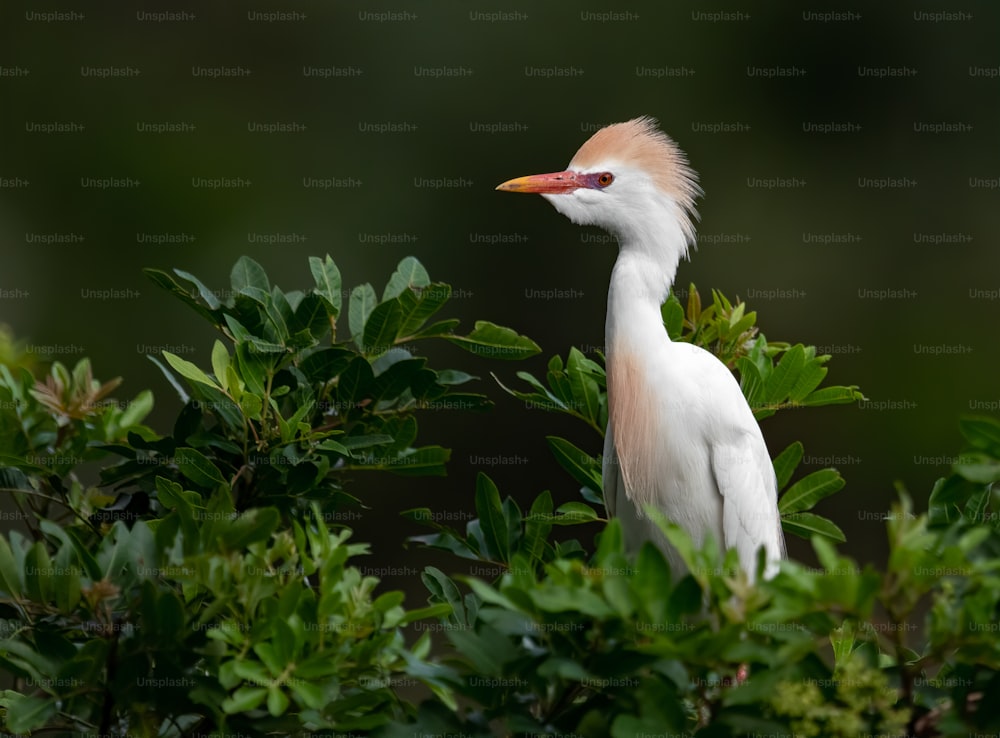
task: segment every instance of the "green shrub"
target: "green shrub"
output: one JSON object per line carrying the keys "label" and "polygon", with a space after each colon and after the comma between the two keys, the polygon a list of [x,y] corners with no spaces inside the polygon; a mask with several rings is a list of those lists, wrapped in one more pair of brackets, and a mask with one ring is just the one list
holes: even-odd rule
{"label": "green shrub", "polygon": [[[433,320],[451,295],[412,258],[402,260],[379,298],[370,284],[346,292],[330,257],[310,259],[313,288],[283,293],[250,258],[237,261],[225,302],[187,272],[147,270],[150,277],[219,329],[208,369],[167,353],[158,363],[184,403],[168,435],[142,425],[154,402],[149,391],[124,404],[109,400],[119,381],[98,382],[86,358],[71,369],[55,363],[42,372],[6,333],[0,376],[0,481],[26,531],[0,537],[0,666],[17,687],[0,695],[3,729],[10,733],[159,736],[235,735],[532,736],[966,735],[1000,730],[1000,643],[995,630],[1000,602],[1000,510],[992,487],[1000,477],[1000,422],[985,417],[961,420],[969,448],[930,495],[928,514],[913,513],[907,493],[885,518],[890,555],[883,572],[837,553],[842,531],[812,508],[845,484],[833,468],[794,478],[804,450],[795,442],[774,458],[785,532],[811,537],[820,568],[785,561],[776,577],[752,587],[734,557],[710,544],[697,551],[678,527],[659,521],[688,564],[689,574],[674,580],[660,552],[647,543],[634,558],[626,554],[619,525],[603,518],[599,458],[558,436],[547,438],[554,457],[581,487],[581,500],[558,501],[544,491],[525,509],[480,474],[474,494],[477,518],[458,531],[440,523],[427,507],[402,513],[432,530],[416,540],[502,573],[493,581],[425,568],[428,606],[406,610],[401,592],[385,590],[356,563],[369,547],[351,542],[346,511],[363,501],[363,472],[442,476],[450,452],[417,442],[420,412],[442,406],[487,410],[487,397],[462,389],[475,378],[459,370],[435,370],[412,350],[418,340],[446,340],[488,359],[520,359],[539,353],[535,343],[509,329],[480,321],[464,336],[453,319]],[[770,342],[756,330],[756,315],[716,293],[706,309],[692,286],[686,307],[671,297],[663,309],[671,338],[705,345],[733,369],[760,420],[784,409],[856,401],[855,387],[822,386],[828,359],[807,346]],[[542,409],[569,414],[601,436],[607,419],[603,357],[573,351],[550,360],[544,382],[519,372],[528,389],[507,391]],[[443,631],[446,643],[431,643],[430,628]],[[588,534],[581,543],[564,535],[575,529]]]}
{"label": "green shrub", "polygon": [[[147,270],[150,277],[209,320],[223,335],[212,347],[210,372],[170,353],[159,364],[185,403],[169,435],[162,436],[140,424],[153,407],[149,391],[122,405],[105,401],[120,381],[96,382],[86,358],[70,370],[56,362],[39,382],[27,369],[0,366],[0,442],[6,451],[0,475],[30,532],[0,538],[0,664],[24,689],[3,695],[5,729],[16,733],[42,729],[89,735],[170,735],[291,733],[317,730],[366,731],[410,711],[397,686],[419,683],[454,704],[428,657],[429,635],[407,646],[402,629],[412,621],[442,615],[447,605],[405,611],[402,592],[375,592],[379,582],[354,563],[369,547],[350,543],[343,510],[359,503],[345,488],[345,477],[374,469],[409,476],[444,474],[449,451],[434,445],[416,446],[418,414],[443,402],[480,410],[490,405],[485,396],[460,391],[473,377],[457,370],[433,370],[410,350],[417,340],[445,339],[479,355],[516,359],[538,353],[534,342],[486,321],[464,336],[453,319],[428,323],[448,302],[450,286],[433,282],[413,258],[402,260],[378,300],[370,284],[357,287],[342,301],[341,275],[330,257],[310,259],[313,289],[283,293],[254,261],[242,257],[232,269],[232,297],[222,302],[192,274]],[[98,487],[84,483],[76,468],[95,459],[102,463]]]}

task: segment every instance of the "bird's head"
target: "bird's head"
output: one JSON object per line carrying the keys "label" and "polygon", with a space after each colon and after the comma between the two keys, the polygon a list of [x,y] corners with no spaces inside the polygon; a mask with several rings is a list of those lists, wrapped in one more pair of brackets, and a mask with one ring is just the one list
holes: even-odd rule
{"label": "bird's head", "polygon": [[521,177],[507,181],[496,188],[502,191],[542,194],[560,212],[577,224],[599,226],[619,237],[622,247],[658,242],[670,229],[679,231],[685,245],[694,241],[694,220],[698,218],[693,201],[701,192],[696,175],[689,166],[685,155],[669,137],[658,128],[654,118],[641,117],[600,129],[580,147],[565,171]]}

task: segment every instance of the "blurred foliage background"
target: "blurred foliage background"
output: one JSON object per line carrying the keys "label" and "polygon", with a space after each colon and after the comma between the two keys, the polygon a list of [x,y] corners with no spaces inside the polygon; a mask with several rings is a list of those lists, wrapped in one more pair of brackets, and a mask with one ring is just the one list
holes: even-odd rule
{"label": "blurred foliage background", "polygon": [[[498,406],[489,416],[442,411],[424,422],[422,439],[455,449],[448,479],[419,482],[380,476],[359,477],[355,491],[372,508],[353,523],[384,563],[400,561],[401,509],[416,506],[471,511],[474,474],[486,470],[504,490],[527,497],[550,487],[558,499],[575,499],[574,484],[553,464],[544,434],[580,435],[581,429],[520,405],[492,382],[490,370],[508,380],[518,368],[541,372],[547,357],[575,345],[588,352],[602,346],[607,280],[617,249],[596,231],[578,229],[539,200],[498,195],[492,188],[512,176],[561,169],[597,125],[653,114],[688,154],[707,194],[700,204],[702,243],[677,280],[747,299],[768,339],[810,342],[834,354],[829,381],[860,385],[871,404],[789,414],[762,424],[773,454],[797,438],[806,444],[805,467],[838,466],[848,485],[825,512],[846,530],[851,555],[875,561],[894,480],[903,481],[923,509],[933,481],[948,472],[960,414],[1000,409],[997,368],[998,275],[1000,51],[994,39],[1000,9],[982,1],[943,18],[936,6],[890,4],[839,15],[761,3],[743,4],[721,15],[699,5],[668,3],[401,3],[199,4],[166,12],[159,5],[78,3],[55,11],[15,2],[0,7],[0,318],[42,358],[71,363],[88,354],[99,378],[124,377],[123,398],[150,386],[158,403],[150,425],[174,416],[181,403],[146,355],[166,349],[206,367],[213,336],[189,311],[144,280],[141,267],[183,268],[221,289],[238,254],[250,254],[285,290],[309,285],[306,256],[330,253],[341,267],[346,285],[382,282],[402,256],[412,254],[455,289],[454,307],[465,320],[490,319],[532,336],[545,352],[522,368],[476,359],[452,347],[436,348],[441,360],[478,374]],[[194,186],[197,179],[242,178],[249,186],[216,189]],[[135,186],[100,189],[83,184],[90,179],[131,179]],[[909,185],[878,188],[862,183],[887,179]],[[124,300],[92,297],[103,290],[123,291]],[[306,186],[313,180],[334,180],[333,188]],[[775,177],[794,186],[759,187]],[[241,76],[204,76],[219,67]],[[83,129],[48,133],[55,123]],[[571,297],[533,298],[553,289]],[[251,131],[276,124],[289,132]],[[811,555],[794,541],[792,555]],[[178,132],[149,132],[164,123]]]}

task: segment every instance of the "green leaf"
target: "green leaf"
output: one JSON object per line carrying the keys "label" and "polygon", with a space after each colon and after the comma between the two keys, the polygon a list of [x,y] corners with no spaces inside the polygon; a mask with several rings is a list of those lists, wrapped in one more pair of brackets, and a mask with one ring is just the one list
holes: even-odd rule
{"label": "green leaf", "polygon": [[804,511],[812,508],[819,501],[843,488],[845,481],[835,469],[824,469],[815,472],[799,480],[782,495],[778,502],[779,512],[785,515]]}
{"label": "green leaf", "polygon": [[3,591],[11,595],[15,598],[19,597],[23,591],[21,577],[22,567],[17,565],[12,551],[5,537],[0,536],[0,582],[3,586]]}
{"label": "green leaf", "polygon": [[543,410],[573,414],[563,401],[547,388],[536,378],[528,372],[520,371],[515,375],[533,387],[537,391],[531,393],[514,390],[504,385],[496,375],[491,373],[494,379],[501,388],[509,394],[524,401],[530,407],[536,407]]}
{"label": "green leaf", "polygon": [[[7,466],[5,467],[0,467],[0,489],[7,490],[17,490],[29,492],[33,492],[34,488],[27,474],[19,468],[15,466]],[[22,457],[12,456],[6,456],[5,462],[20,466],[24,464],[26,460]],[[44,467],[36,467],[33,465],[27,465],[27,468],[41,472]]]}
{"label": "green leaf", "polygon": [[390,591],[379,595],[372,604],[372,608],[376,611],[382,613],[386,613],[391,609],[399,607],[403,604],[405,597],[404,593],[400,591]]}
{"label": "green leaf", "polygon": [[244,255],[239,258],[231,271],[231,285],[234,292],[249,294],[253,288],[269,294],[271,287],[265,271],[261,265],[249,257]]}
{"label": "green leaf", "polygon": [[760,370],[753,360],[744,356],[737,359],[736,366],[739,373],[741,390],[751,407],[760,407],[764,393],[765,382]]}
{"label": "green leaf", "polygon": [[394,298],[378,305],[371,311],[363,332],[363,344],[362,348],[366,354],[376,356],[384,354],[394,346],[402,318],[402,310],[399,304]]}
{"label": "green leaf", "polygon": [[557,355],[551,358],[548,365],[547,379],[552,389],[553,393],[572,412],[576,412],[573,408],[573,402],[571,385],[561,358]]}
{"label": "green leaf", "polygon": [[341,374],[338,384],[338,397],[343,413],[351,406],[357,404],[371,395],[375,379],[370,363],[364,357],[356,356]]}
{"label": "green leaf", "polygon": [[789,395],[796,383],[805,363],[804,348],[801,344],[797,344],[787,351],[777,364],[765,384],[765,401],[773,403],[779,403],[785,400]]}
{"label": "green leaf", "polygon": [[503,562],[510,561],[510,551],[508,546],[507,527],[498,489],[489,477],[481,471],[477,476],[475,504],[480,523],[488,548],[487,554],[489,558]]}
{"label": "green leaf", "polygon": [[454,581],[438,568],[427,565],[421,575],[421,579],[431,595],[431,602],[447,603],[457,614],[463,612],[462,598],[461,593]]}
{"label": "green leaf", "polygon": [[193,284],[197,290],[199,295],[211,309],[216,310],[222,307],[221,303],[214,292],[205,285],[194,275],[182,270],[176,268],[172,270],[179,277]]}
{"label": "green leaf", "polygon": [[929,514],[930,522],[935,525],[943,525],[952,523],[961,519],[963,515],[962,509],[967,506],[970,500],[983,490],[982,485],[974,483],[956,474],[945,478],[939,479],[932,489],[929,501]]}
{"label": "green leaf", "polygon": [[596,424],[599,417],[600,407],[600,394],[598,385],[587,366],[592,363],[575,347],[570,349],[566,368],[571,390],[572,406],[578,413]]}
{"label": "green leaf", "polygon": [[666,301],[661,307],[661,316],[667,333],[671,340],[676,341],[680,339],[683,330],[684,314],[684,309],[674,294],[672,292]]}
{"label": "green leaf", "polygon": [[33,600],[37,602],[48,602],[52,597],[54,585],[54,569],[46,545],[41,541],[36,541],[26,554],[24,568],[25,593]]}
{"label": "green leaf", "polygon": [[410,336],[414,340],[423,338],[438,337],[451,337],[455,328],[459,325],[460,320],[456,319],[448,319],[446,320],[438,321]]}
{"label": "green leaf", "polygon": [[218,542],[225,550],[242,550],[253,543],[267,540],[277,528],[280,521],[280,514],[275,508],[255,508],[243,512],[220,527]]}
{"label": "green leaf", "polygon": [[385,445],[392,443],[394,439],[390,436],[381,434],[370,434],[341,437],[340,441],[343,446],[349,450],[353,451],[374,446]]}
{"label": "green leaf", "polygon": [[829,573],[837,570],[840,566],[840,560],[831,542],[826,537],[817,536],[812,539],[813,547],[820,565]]}
{"label": "green leaf", "polygon": [[420,380],[423,369],[427,362],[425,358],[417,359],[403,359],[395,362],[379,374],[375,381],[372,397],[376,400],[394,400]]}
{"label": "green leaf", "polygon": [[[960,455],[958,461],[952,465],[953,472],[970,481],[982,484],[990,484],[1000,480],[1000,459],[989,454],[980,452],[967,452]],[[988,497],[981,504],[988,502]]]}
{"label": "green leaf", "polygon": [[621,555],[624,551],[624,541],[621,520],[617,518],[613,518],[600,533],[597,549],[594,554],[593,561],[598,566],[603,565]]}
{"label": "green leaf", "polygon": [[[257,684],[266,684],[272,681],[273,677],[271,673],[264,664],[259,661],[242,658],[232,662],[231,673],[234,678],[229,686],[236,684],[241,680]],[[235,645],[242,646],[244,642],[241,635],[237,634]],[[253,650],[257,652],[260,646],[265,644],[257,644]]]}
{"label": "green leaf", "polygon": [[260,421],[263,408],[263,399],[256,395],[248,392],[241,396],[239,404],[242,411],[247,417],[255,420]]}
{"label": "green leaf", "polygon": [[966,504],[964,515],[968,520],[986,523],[988,518],[986,516],[992,496],[992,490],[985,487],[977,493],[971,496]]}
{"label": "green leaf", "polygon": [[[691,324],[696,325],[700,322],[702,308],[701,304],[700,295],[698,291],[693,283],[689,283],[688,290],[688,299],[686,309],[686,317]],[[716,297],[714,290],[713,297]]]}
{"label": "green leaf", "polygon": [[[275,620],[272,626],[272,645],[276,656],[279,662],[279,668],[274,676],[279,676],[296,657],[295,638],[291,626],[284,620],[279,618]],[[388,595],[393,593],[385,593]]]}
{"label": "green leaf", "polygon": [[306,706],[315,710],[320,710],[326,705],[328,698],[324,689],[318,685],[304,681],[300,678],[289,682],[288,686],[298,699],[298,701]]}
{"label": "green leaf", "polygon": [[191,295],[190,291],[183,288],[172,276],[161,270],[144,267],[143,272],[154,284],[179,298],[184,303],[190,307],[202,317],[214,324],[218,324],[218,316]]}
{"label": "green leaf", "polygon": [[402,320],[400,328],[400,335],[407,336],[419,330],[422,325],[434,314],[447,303],[451,295],[451,286],[444,283],[433,283],[419,290],[419,294],[409,290],[403,291],[397,298],[402,310]]}
{"label": "green leaf", "polygon": [[342,284],[341,275],[337,266],[330,256],[326,255],[324,260],[314,257],[310,257],[309,261],[312,274],[316,284],[315,293],[322,297],[332,310],[331,314],[336,318],[340,313],[342,302]]}
{"label": "green leaf", "polygon": [[238,376],[242,379],[249,391],[263,398],[267,392],[265,385],[270,374],[269,357],[262,355],[256,347],[249,343],[242,343],[237,344],[234,360]]}
{"label": "green leaf", "polygon": [[386,301],[397,297],[404,291],[408,289],[413,290],[428,286],[430,282],[429,276],[426,270],[415,257],[409,256],[401,260],[396,270],[391,276],[385,288],[382,299]]}
{"label": "green leaf", "polygon": [[510,360],[520,360],[538,354],[541,350],[535,342],[525,336],[519,335],[512,329],[496,325],[486,321],[477,321],[474,330],[466,336],[446,336],[447,340],[476,355],[487,358]]}
{"label": "green leaf", "polygon": [[268,695],[268,689],[264,687],[253,687],[245,685],[236,690],[231,696],[223,700],[221,707],[226,714],[235,714],[244,713],[255,709],[260,706]]}
{"label": "green leaf", "polygon": [[349,325],[352,337],[356,344],[363,350],[363,337],[366,324],[377,303],[376,293],[370,284],[366,283],[353,289],[350,296],[349,307]]}
{"label": "green leaf", "polygon": [[241,342],[250,342],[254,337],[242,323],[234,316],[227,313],[224,316],[229,332],[236,341]]}
{"label": "green leaf", "polygon": [[181,402],[186,404],[190,398],[185,388],[180,383],[169,369],[156,357],[151,354],[147,354],[146,358],[156,365],[167,380],[177,393],[181,400]]}
{"label": "green leaf", "polygon": [[995,458],[1000,459],[1000,422],[989,417],[966,416],[959,419],[959,430],[971,445],[990,454]]}
{"label": "green leaf", "polygon": [[553,525],[553,503],[551,493],[546,490],[536,497],[525,519],[524,535],[520,545],[520,553],[530,560],[541,560],[544,552],[545,546]]}
{"label": "green leaf", "polygon": [[780,491],[788,484],[794,471],[800,463],[803,456],[804,450],[803,445],[797,441],[791,444],[782,451],[773,461],[773,465],[777,481],[777,487]]}
{"label": "green leaf", "polygon": [[569,681],[584,682],[594,680],[594,675],[587,671],[578,661],[565,657],[554,656],[547,659],[538,666],[537,671],[539,675],[553,682],[560,679]]}
{"label": "green leaf", "polygon": [[68,616],[72,615],[81,598],[81,581],[83,570],[75,565],[69,566],[61,565],[56,568],[53,584],[53,588],[56,604],[60,612]]}
{"label": "green leaf", "polygon": [[447,631],[448,638],[460,653],[470,661],[478,674],[487,675],[497,675],[503,673],[503,665],[518,655],[510,641],[500,632],[488,625],[481,625],[475,631],[454,629]]}
{"label": "green leaf", "polygon": [[37,697],[20,694],[12,691],[5,691],[3,695],[7,704],[5,728],[13,734],[27,734],[44,726],[52,718],[56,715],[58,707],[58,700],[53,697]]}
{"label": "green leaf", "polygon": [[342,373],[356,355],[353,351],[338,346],[326,348],[314,351],[300,360],[299,368],[309,381],[315,383],[325,383]]}
{"label": "green leaf", "polygon": [[562,585],[553,585],[543,589],[529,590],[528,595],[537,608],[553,613],[566,612],[579,612],[595,618],[606,618],[614,614],[613,610],[601,596],[590,590]]}
{"label": "green leaf", "polygon": [[283,314],[282,305],[290,313],[290,308],[284,295],[278,288],[274,287],[264,300],[264,309],[267,319],[274,331],[273,335],[266,335],[266,337],[274,339],[284,346],[290,337],[290,329]]}
{"label": "green leaf", "polygon": [[830,633],[830,639],[834,655],[834,663],[837,668],[842,667],[850,657],[854,649],[856,641],[855,634],[856,632],[855,621],[851,619],[847,619]]}
{"label": "green leaf", "polygon": [[[49,680],[44,676],[57,673],[58,667],[51,659],[44,655],[32,644],[18,638],[7,638],[0,641],[0,662],[9,674],[11,670],[15,674],[29,677],[37,684],[47,684]],[[8,671],[8,666],[13,668]]]}
{"label": "green leaf", "polygon": [[806,512],[798,512],[782,517],[782,526],[785,531],[808,539],[815,535],[825,536],[836,542],[845,542],[846,538],[841,529],[831,521],[815,514]]}
{"label": "green leaf", "polygon": [[154,405],[154,398],[152,392],[148,390],[143,390],[131,401],[118,419],[119,428],[126,429],[139,424],[147,417],[152,410]]}
{"label": "green leaf", "polygon": [[184,477],[197,485],[211,489],[226,484],[226,480],[218,469],[206,456],[196,449],[188,447],[179,447],[176,451],[176,458],[178,469]]}
{"label": "green leaf", "polygon": [[452,605],[444,602],[418,609],[408,610],[399,623],[405,625],[415,621],[446,617],[451,614],[454,610]]}
{"label": "green leaf", "polygon": [[294,323],[298,331],[305,331],[313,338],[318,340],[326,333],[330,326],[327,306],[323,297],[315,293],[309,293],[302,298],[294,313]]}
{"label": "green leaf", "polygon": [[[486,582],[478,578],[466,577],[457,577],[462,581],[468,584],[473,593],[484,603],[488,603],[492,605],[496,605],[508,610],[515,611],[520,609],[517,604]],[[522,598],[518,599],[523,602]]]}
{"label": "green leaf", "polygon": [[99,580],[102,576],[102,572],[87,543],[82,540],[85,536],[79,529],[67,528],[48,520],[39,520],[39,527],[46,535],[61,541],[63,550],[70,547],[75,553],[75,560],[83,569],[84,575],[94,581]]}
{"label": "green leaf", "polygon": [[659,625],[666,621],[666,596],[671,590],[671,570],[661,551],[650,541],[644,541],[636,559],[633,585],[639,600],[643,605],[651,622]]}
{"label": "green leaf", "polygon": [[441,385],[452,386],[460,385],[471,381],[479,378],[469,374],[458,370],[445,369],[437,372],[437,383]]}
{"label": "green leaf", "polygon": [[811,407],[828,405],[833,404],[842,404],[851,403],[865,398],[854,386],[847,387],[843,386],[831,386],[814,391],[801,401],[802,405]]}
{"label": "green leaf", "polygon": [[213,346],[211,358],[213,370],[218,384],[225,389],[229,389],[228,384],[228,373],[230,366],[230,356],[226,347],[220,340],[216,340]]}
{"label": "green leaf", "polygon": [[552,522],[557,525],[572,525],[590,522],[600,519],[594,509],[584,503],[575,501],[566,503],[558,507],[555,511],[556,515]]}
{"label": "green leaf", "polygon": [[216,389],[219,387],[209,376],[194,364],[167,351],[163,351],[162,355],[174,370],[192,382],[200,383]]}
{"label": "green leaf", "polygon": [[290,680],[290,684],[300,682],[304,679],[316,680],[320,678],[337,674],[342,667],[342,663],[338,660],[334,659],[330,659],[327,653],[321,651],[315,655],[307,658],[300,662],[296,666],[295,673],[296,679]]}
{"label": "green leaf", "polygon": [[418,542],[425,546],[449,552],[458,557],[477,560],[481,559],[479,552],[480,546],[478,540],[471,540],[461,537],[452,530],[440,529],[435,533],[410,537],[411,541]]}
{"label": "green leaf", "polygon": [[691,572],[696,570],[695,564],[697,556],[696,548],[689,534],[677,524],[671,521],[657,508],[650,504],[646,504],[643,509],[646,517],[659,528],[669,542],[677,551],[685,565]]}
{"label": "green leaf", "polygon": [[547,436],[546,440],[551,451],[558,462],[578,483],[599,493],[603,487],[602,480],[601,459],[590,456],[570,442],[557,436]]}
{"label": "green leaf", "polygon": [[516,554],[519,546],[522,535],[522,514],[519,506],[515,500],[508,496],[503,502],[502,508],[505,527],[506,547],[512,557]]}
{"label": "green leaf", "polygon": [[409,449],[394,456],[365,459],[367,467],[387,471],[399,476],[446,476],[446,464],[450,458],[451,450],[438,446],[428,446],[415,449]]}
{"label": "green leaf", "polygon": [[789,393],[789,400],[793,402],[799,402],[809,395],[822,381],[825,377],[828,371],[826,367],[822,366],[822,361],[816,358],[806,362],[798,376],[796,378],[794,384]]}

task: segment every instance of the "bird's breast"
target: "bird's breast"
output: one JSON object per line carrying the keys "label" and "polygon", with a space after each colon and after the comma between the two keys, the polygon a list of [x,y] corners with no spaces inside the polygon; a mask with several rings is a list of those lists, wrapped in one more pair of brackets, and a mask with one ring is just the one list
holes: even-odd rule
{"label": "bird's breast", "polygon": [[624,341],[609,346],[606,371],[607,375],[609,418],[623,481],[629,497],[638,507],[653,502],[655,491],[657,455],[663,425],[657,416],[656,389],[651,383],[649,374],[640,354]]}

